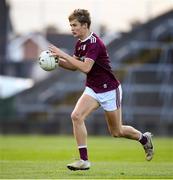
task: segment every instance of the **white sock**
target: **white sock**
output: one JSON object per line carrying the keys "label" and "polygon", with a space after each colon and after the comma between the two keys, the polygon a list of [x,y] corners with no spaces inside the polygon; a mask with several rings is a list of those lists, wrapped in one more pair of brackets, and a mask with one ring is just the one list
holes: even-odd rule
{"label": "white sock", "polygon": [[80,145],[79,144],[78,149],[83,148],[87,148],[87,145]]}

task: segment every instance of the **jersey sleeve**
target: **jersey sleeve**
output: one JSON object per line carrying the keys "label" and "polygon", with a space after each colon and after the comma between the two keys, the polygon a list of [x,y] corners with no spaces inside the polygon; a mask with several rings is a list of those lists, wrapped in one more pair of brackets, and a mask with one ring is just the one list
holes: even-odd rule
{"label": "jersey sleeve", "polygon": [[95,61],[96,61],[97,58],[99,54],[99,47],[97,43],[92,43],[90,44],[89,44],[87,52],[85,58],[89,58]]}

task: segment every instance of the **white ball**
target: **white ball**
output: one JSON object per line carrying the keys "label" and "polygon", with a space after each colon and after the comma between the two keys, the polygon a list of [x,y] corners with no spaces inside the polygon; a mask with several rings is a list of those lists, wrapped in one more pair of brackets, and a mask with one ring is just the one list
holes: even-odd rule
{"label": "white ball", "polygon": [[51,71],[55,69],[56,69],[56,68],[58,64],[58,58],[56,57],[51,56],[51,52],[47,50],[43,51],[42,51],[39,57],[39,64],[42,69],[46,71]]}

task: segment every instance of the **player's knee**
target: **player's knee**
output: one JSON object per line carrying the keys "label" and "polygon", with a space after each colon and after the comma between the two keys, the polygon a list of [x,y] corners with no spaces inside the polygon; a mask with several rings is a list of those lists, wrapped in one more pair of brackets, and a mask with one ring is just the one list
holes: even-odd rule
{"label": "player's knee", "polygon": [[75,122],[80,122],[82,118],[81,114],[77,112],[72,112],[71,117],[72,121]]}

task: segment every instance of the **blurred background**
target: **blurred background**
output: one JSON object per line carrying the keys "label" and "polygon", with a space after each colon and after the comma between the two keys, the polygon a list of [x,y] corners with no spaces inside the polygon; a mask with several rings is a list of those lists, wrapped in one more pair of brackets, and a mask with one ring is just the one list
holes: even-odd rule
{"label": "blurred background", "polygon": [[[143,132],[147,130],[159,136],[173,136],[173,0],[111,0],[107,1],[103,0],[90,0],[86,1],[76,0],[0,0],[0,112],[0,133],[3,134],[72,134],[72,126],[70,115],[78,98],[84,89],[84,84],[85,76],[79,72],[72,72],[59,68],[51,72],[46,72],[41,69],[38,64],[38,57],[41,51],[47,49],[49,44],[51,43],[56,45],[72,55],[76,39],[71,36],[68,19],[68,15],[76,8],[83,8],[87,9],[91,12],[92,22],[92,31],[96,32],[103,40],[108,50],[114,72],[121,82],[123,89],[123,120],[125,124],[132,125]],[[89,134],[98,135],[105,135],[109,134],[107,128],[102,109],[99,109],[89,117],[86,122]]]}

